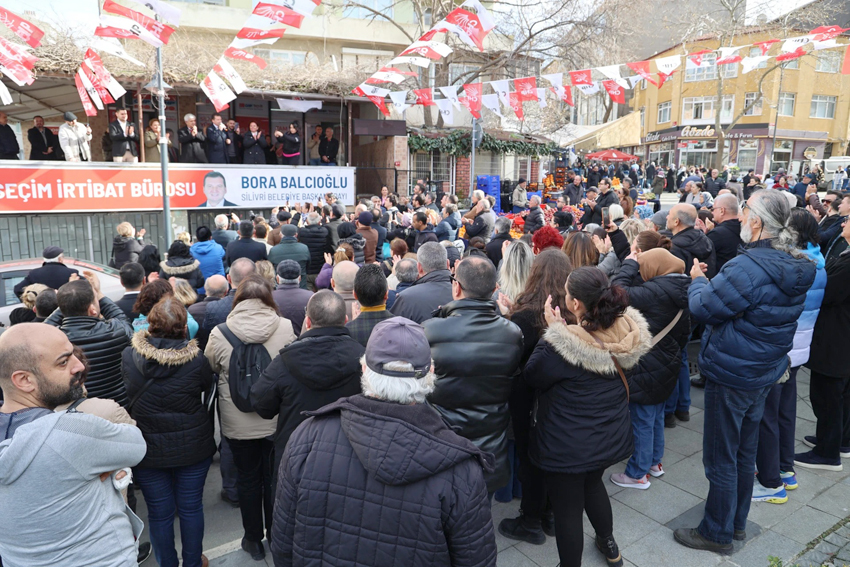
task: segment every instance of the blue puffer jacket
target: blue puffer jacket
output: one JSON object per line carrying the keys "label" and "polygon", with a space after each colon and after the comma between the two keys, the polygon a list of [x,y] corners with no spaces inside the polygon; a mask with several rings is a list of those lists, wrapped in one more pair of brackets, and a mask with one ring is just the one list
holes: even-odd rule
{"label": "blue puffer jacket", "polygon": [[808,361],[814,328],[824,296],[827,278],[825,267],[825,261],[819,246],[809,243],[805,252],[815,263],[817,271],[813,285],[806,294],[803,312],[797,322],[797,328],[793,341],[793,347],[789,354],[792,367],[801,366]]}
{"label": "blue puffer jacket", "polygon": [[788,366],[787,356],[791,349],[798,320],[803,311],[807,292],[815,280],[816,270],[815,264],[807,258],[795,258],[771,247],[770,240],[764,239],[725,264],[722,270],[710,281],[705,278],[698,278],[692,282],[689,291],[689,304],[692,320],[706,324],[699,359],[700,372],[706,378],[735,389],[754,390],[773,384],[780,378]]}
{"label": "blue puffer jacket", "polygon": [[[225,256],[225,250],[220,244],[210,239],[209,241],[197,242],[190,247],[190,251],[193,257],[199,262],[204,281],[212,275],[225,275],[223,260]],[[199,294],[204,294],[204,288],[202,287],[197,290]]]}

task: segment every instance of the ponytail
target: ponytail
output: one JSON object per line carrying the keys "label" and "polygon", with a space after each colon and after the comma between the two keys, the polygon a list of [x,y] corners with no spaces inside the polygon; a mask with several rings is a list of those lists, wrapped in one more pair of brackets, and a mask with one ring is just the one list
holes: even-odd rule
{"label": "ponytail", "polygon": [[611,327],[620,316],[622,316],[629,304],[628,294],[622,287],[610,284],[606,275],[596,267],[582,267],[572,272],[567,281],[567,289],[571,297],[580,301],[584,304],[586,311],[579,324],[589,332]]}

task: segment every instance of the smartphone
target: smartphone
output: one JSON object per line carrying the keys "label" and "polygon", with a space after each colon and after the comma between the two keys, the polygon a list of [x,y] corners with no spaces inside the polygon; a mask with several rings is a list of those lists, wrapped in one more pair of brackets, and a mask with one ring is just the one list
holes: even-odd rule
{"label": "smartphone", "polygon": [[602,228],[607,229],[610,224],[610,215],[609,208],[605,206],[602,210]]}

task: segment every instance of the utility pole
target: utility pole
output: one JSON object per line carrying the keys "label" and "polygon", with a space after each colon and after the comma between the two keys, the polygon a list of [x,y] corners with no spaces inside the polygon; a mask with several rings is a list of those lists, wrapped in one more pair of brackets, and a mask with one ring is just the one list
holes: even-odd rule
{"label": "utility pole", "polygon": [[[169,248],[172,240],[171,236],[172,228],[171,222],[170,201],[168,193],[168,148],[166,132],[166,116],[165,91],[163,74],[162,51],[162,46],[156,48],[157,62],[157,92],[159,104],[159,117],[160,127],[159,140],[163,206],[164,232],[165,246],[166,250]],[[161,18],[157,14],[157,20],[161,21]]]}
{"label": "utility pole", "polygon": [[[784,74],[784,64],[780,66],[780,70],[779,87],[777,96],[776,115],[774,121],[772,144],[770,154],[769,168],[766,173],[769,174],[773,166],[773,160],[776,144],[779,117],[780,115],[780,101],[782,93],[782,85]],[[789,165],[790,167],[790,160]]]}

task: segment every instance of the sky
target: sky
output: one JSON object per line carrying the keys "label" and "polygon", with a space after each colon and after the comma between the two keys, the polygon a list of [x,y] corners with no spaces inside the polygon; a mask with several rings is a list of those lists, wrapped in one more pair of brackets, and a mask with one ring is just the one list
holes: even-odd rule
{"label": "sky", "polygon": [[89,34],[93,33],[98,17],[98,0],[3,0],[3,6],[25,19],[36,18],[51,25],[61,31],[72,31],[76,34]]}

